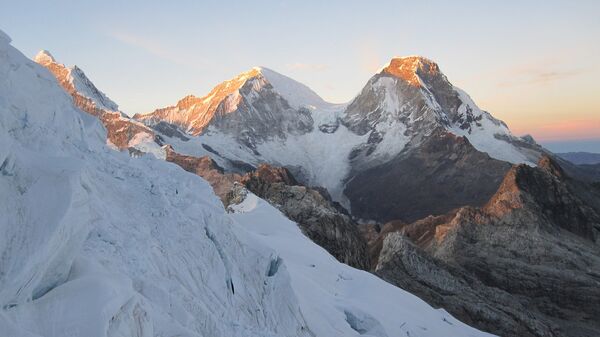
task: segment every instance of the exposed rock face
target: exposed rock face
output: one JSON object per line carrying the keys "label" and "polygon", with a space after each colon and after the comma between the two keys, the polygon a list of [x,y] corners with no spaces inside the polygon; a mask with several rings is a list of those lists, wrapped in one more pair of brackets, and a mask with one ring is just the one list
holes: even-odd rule
{"label": "exposed rock face", "polygon": [[229,173],[225,173],[209,156],[199,157],[187,156],[176,153],[169,144],[165,146],[166,154],[166,160],[174,163],[181,167],[185,170],[200,176],[209,182],[215,193],[219,197],[223,203],[227,206],[228,194],[232,189],[235,182],[238,182],[242,179],[240,175]]}
{"label": "exposed rock face", "polygon": [[100,119],[107,131],[107,137],[108,141],[119,149],[123,150],[134,146],[136,144],[130,144],[136,139],[141,142],[144,133],[151,142],[155,137],[154,132],[143,124],[136,121],[132,120],[118,110],[118,106],[99,90],[95,86],[87,77],[81,69],[76,66],[71,67],[67,67],[63,64],[56,62],[53,56],[47,51],[43,50],[36,55],[35,61],[49,70],[56,78],[61,86],[73,99],[75,106],[84,111]]}
{"label": "exposed rock face", "polygon": [[359,232],[357,225],[348,215],[341,212],[323,195],[318,191],[298,184],[286,168],[275,168],[263,163],[255,172],[245,175],[242,181],[248,189],[260,197],[275,205],[289,218],[297,223],[305,234],[312,240],[324,248],[340,261],[360,269],[369,269],[366,248],[366,244]]}
{"label": "exposed rock face", "polygon": [[464,207],[443,216],[427,218],[399,228],[394,234],[385,235],[375,272],[385,279],[415,293],[431,303],[442,306],[461,319],[482,329],[502,335],[519,336],[594,336],[600,334],[600,325],[597,319],[600,312],[600,248],[597,237],[600,230],[600,215],[577,196],[577,192],[558,165],[550,158],[544,157],[537,168],[521,165],[514,166],[506,175],[496,194],[481,208]]}
{"label": "exposed rock face", "polygon": [[491,158],[486,154],[478,151],[470,144],[466,137],[459,137],[444,131],[438,130],[417,146],[409,146],[407,150],[396,158],[386,163],[357,173],[346,185],[345,194],[350,200],[353,215],[361,218],[377,220],[383,222],[398,219],[412,221],[431,214],[436,215],[443,214],[455,208],[467,205],[482,206],[494,194],[501,182],[504,175],[510,168],[510,164]]}

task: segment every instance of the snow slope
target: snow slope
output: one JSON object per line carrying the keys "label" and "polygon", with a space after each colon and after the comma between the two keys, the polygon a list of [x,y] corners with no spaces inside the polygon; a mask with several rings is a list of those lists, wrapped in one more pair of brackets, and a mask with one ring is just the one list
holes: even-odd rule
{"label": "snow slope", "polygon": [[316,245],[302,234],[297,226],[267,202],[249,192],[241,205],[233,206],[235,225],[242,230],[247,230],[256,241],[273,249],[278,254],[273,257],[274,264],[270,270],[277,269],[278,264],[284,264],[291,278],[291,285],[297,295],[307,324],[317,336],[354,336],[359,335],[379,337],[406,336],[474,336],[487,335],[464,325],[442,309],[434,310],[417,297],[399,289],[367,272],[352,268],[338,262],[322,248]]}
{"label": "snow slope", "polygon": [[0,234],[0,331],[14,330],[13,336],[272,336],[309,335],[285,272],[269,279],[261,271],[269,268],[271,251],[265,247],[249,245],[240,241],[232,231],[231,222],[207,183],[171,164],[148,157],[135,159],[104,146],[105,133],[95,118],[75,109],[71,100],[48,71],[30,61],[9,45],[6,38],[0,46],[0,121],[1,149]]}
{"label": "snow slope", "polygon": [[265,67],[257,67],[256,69],[262,74],[275,89],[280,94],[289,102],[292,107],[298,108],[303,107],[324,108],[333,104],[324,101],[320,96],[307,86],[288,77]]}
{"label": "snow slope", "polygon": [[295,225],[266,203],[250,194],[235,214],[228,215],[206,182],[172,164],[146,156],[137,159],[105,147],[106,132],[96,119],[74,108],[72,101],[47,70],[29,60],[10,45],[10,39],[0,31],[0,213],[0,325],[0,332],[12,336],[68,336],[72,337],[163,336],[397,336],[407,331],[412,336],[486,336],[455,320],[443,311],[433,309],[417,298],[370,275],[339,263],[321,248],[305,238]]}

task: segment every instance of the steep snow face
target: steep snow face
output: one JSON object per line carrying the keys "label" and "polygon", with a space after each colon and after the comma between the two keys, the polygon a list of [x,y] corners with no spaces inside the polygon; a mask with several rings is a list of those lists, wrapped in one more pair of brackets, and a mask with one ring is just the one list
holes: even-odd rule
{"label": "steep snow face", "polygon": [[297,109],[302,107],[325,108],[332,105],[326,102],[309,87],[290,78],[274,71],[264,67],[257,67],[256,69],[260,72],[280,95],[293,107]]}
{"label": "steep snow face", "polygon": [[0,31],[0,213],[0,331],[14,337],[67,336],[80,337],[155,336],[356,336],[367,334],[375,336],[396,336],[407,331],[413,336],[486,336],[464,325],[442,311],[433,309],[415,297],[372,276],[339,263],[322,249],[305,238],[295,225],[263,201],[251,195],[236,210],[236,214],[228,215],[206,182],[172,164],[146,156],[136,159],[109,149],[104,145],[105,134],[97,119],[79,111],[49,72],[26,58],[9,44],[10,39]]}
{"label": "steep snow face", "polygon": [[446,129],[457,135],[465,136],[477,150],[487,153],[490,157],[515,164],[524,163],[535,167],[541,152],[530,150],[527,144],[517,145],[521,141],[511,133],[506,124],[484,111],[480,110],[467,93],[457,87],[453,87],[459,98],[461,103],[457,111],[457,120]]}

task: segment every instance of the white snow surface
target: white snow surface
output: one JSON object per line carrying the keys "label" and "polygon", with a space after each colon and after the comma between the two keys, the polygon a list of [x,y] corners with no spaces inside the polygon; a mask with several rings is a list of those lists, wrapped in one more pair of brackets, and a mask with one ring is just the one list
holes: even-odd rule
{"label": "white snow surface", "polygon": [[165,148],[157,144],[154,140],[154,136],[148,133],[142,132],[136,134],[128,143],[128,147],[134,148],[144,153],[148,153],[159,159],[166,160],[166,152]]}
{"label": "white snow surface", "polygon": [[526,156],[524,152],[519,150],[518,148],[504,140],[496,138],[496,135],[512,138],[514,137],[506,125],[493,117],[488,113],[481,110],[474,102],[468,94],[461,89],[454,87],[454,90],[459,94],[459,98],[463,103],[459,108],[459,112],[465,113],[468,105],[472,109],[475,116],[482,116],[481,126],[472,125],[471,133],[458,127],[452,127],[448,131],[460,136],[465,136],[476,149],[482,152],[486,152],[490,157],[515,164],[525,163],[531,166],[536,166],[535,159]]}
{"label": "white snow surface", "polygon": [[339,263],[323,249],[304,237],[296,225],[267,203],[250,194],[235,214],[227,214],[207,183],[173,164],[147,156],[137,159],[105,147],[106,132],[96,119],[78,110],[50,73],[9,45],[10,39],[0,31],[0,223],[0,335],[38,337],[212,336],[380,336],[488,336],[459,322],[443,311],[434,309],[415,297],[369,274]]}
{"label": "white snow surface", "polygon": [[261,73],[280,95],[288,101],[292,107],[297,108],[303,107],[326,108],[334,104],[325,101],[309,87],[286,76],[264,67],[255,67]]}

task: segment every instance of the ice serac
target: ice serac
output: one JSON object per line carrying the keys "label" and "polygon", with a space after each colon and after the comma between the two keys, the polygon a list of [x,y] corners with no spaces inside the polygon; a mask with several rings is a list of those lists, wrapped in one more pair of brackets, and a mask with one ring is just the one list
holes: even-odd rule
{"label": "ice serac", "polygon": [[[207,336],[358,336],[366,333],[376,336],[422,335],[483,336],[487,335],[465,325],[443,311],[433,309],[418,298],[371,275],[344,265],[302,235],[297,226],[264,201],[249,194],[231,216],[227,214],[207,183],[177,166],[149,156],[134,158],[105,146],[106,131],[95,118],[75,107],[72,99],[58,84],[54,76],[9,45],[10,39],[0,32],[0,210],[3,215],[0,219],[0,331],[16,337]],[[405,322],[398,324],[398,313]]]}
{"label": "ice serac", "polygon": [[107,131],[107,142],[121,150],[128,150],[136,152],[151,152],[159,157],[164,157],[153,131],[141,123],[133,120],[118,110],[118,105],[97,88],[78,66],[69,67],[57,62],[50,52],[46,50],[42,50],[35,56],[34,61],[48,69],[54,76],[62,88],[72,97],[73,101],[78,108],[100,119]]}

